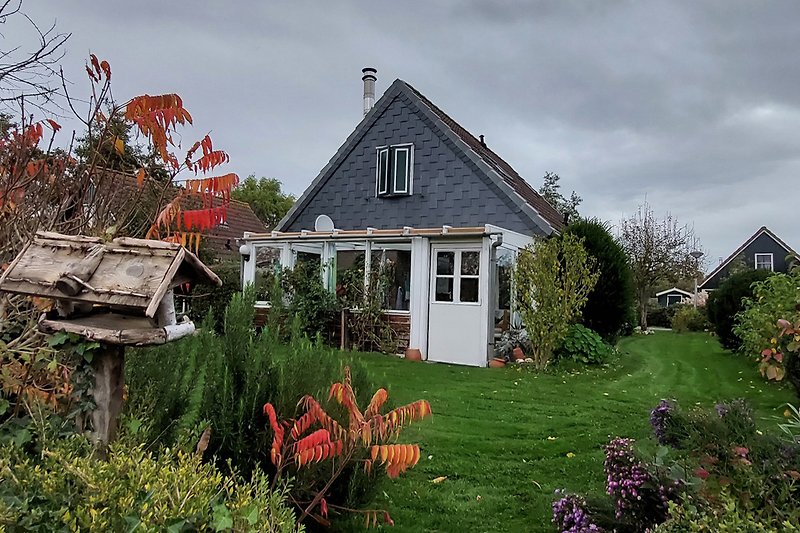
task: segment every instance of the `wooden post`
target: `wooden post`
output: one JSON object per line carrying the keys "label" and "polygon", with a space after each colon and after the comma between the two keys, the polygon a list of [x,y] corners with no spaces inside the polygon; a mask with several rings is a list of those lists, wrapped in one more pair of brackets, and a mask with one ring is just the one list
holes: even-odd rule
{"label": "wooden post", "polygon": [[102,457],[108,444],[116,435],[118,419],[122,409],[124,386],[124,347],[104,344],[95,353],[92,363],[95,372],[94,385],[91,391],[96,406],[91,415],[93,427],[93,439]]}

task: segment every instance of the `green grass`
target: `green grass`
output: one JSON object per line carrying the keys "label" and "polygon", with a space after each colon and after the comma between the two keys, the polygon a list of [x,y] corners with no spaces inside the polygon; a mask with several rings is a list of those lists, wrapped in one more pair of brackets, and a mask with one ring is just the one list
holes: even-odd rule
{"label": "green grass", "polygon": [[[620,343],[621,358],[608,368],[557,370],[543,374],[513,368],[483,369],[413,362],[366,353],[363,358],[379,384],[387,384],[396,405],[422,398],[430,400],[434,417],[404,431],[400,442],[419,442],[423,451],[421,463],[397,480],[382,480],[371,507],[388,509],[397,526],[391,530],[421,532],[554,531],[550,523],[553,492],[557,487],[595,496],[603,495],[602,446],[613,436],[634,437],[649,451],[655,448],[650,436],[649,412],[661,398],[676,398],[685,408],[695,404],[710,407],[719,400],[746,397],[755,406],[761,428],[775,431],[782,404],[795,400],[788,386],[764,383],[751,360],[726,353],[709,335],[660,332],[653,335],[627,338]],[[444,475],[448,479],[435,485],[431,480]]]}

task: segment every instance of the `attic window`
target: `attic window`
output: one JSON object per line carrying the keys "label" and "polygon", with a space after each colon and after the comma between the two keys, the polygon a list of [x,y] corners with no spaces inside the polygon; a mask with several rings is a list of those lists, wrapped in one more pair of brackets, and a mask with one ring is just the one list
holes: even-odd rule
{"label": "attic window", "polygon": [[767,270],[772,271],[774,270],[773,257],[773,253],[755,253],[755,269],[763,269]]}
{"label": "attic window", "polygon": [[376,195],[380,197],[406,196],[411,194],[412,186],[413,148],[412,144],[379,147],[377,151],[376,186]]}

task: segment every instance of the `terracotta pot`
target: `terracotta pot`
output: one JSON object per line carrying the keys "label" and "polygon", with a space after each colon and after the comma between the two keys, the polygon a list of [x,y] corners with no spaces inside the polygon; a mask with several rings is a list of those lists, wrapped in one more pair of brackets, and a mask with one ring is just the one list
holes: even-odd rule
{"label": "terracotta pot", "polygon": [[415,361],[422,361],[421,350],[413,348],[409,348],[405,350],[405,359]]}
{"label": "terracotta pot", "polygon": [[525,359],[525,355],[521,348],[517,347],[516,346],[513,350],[513,357],[515,361],[521,361]]}
{"label": "terracotta pot", "polygon": [[504,359],[500,358],[494,358],[489,361],[489,367],[492,368],[501,368],[505,366],[506,364]]}

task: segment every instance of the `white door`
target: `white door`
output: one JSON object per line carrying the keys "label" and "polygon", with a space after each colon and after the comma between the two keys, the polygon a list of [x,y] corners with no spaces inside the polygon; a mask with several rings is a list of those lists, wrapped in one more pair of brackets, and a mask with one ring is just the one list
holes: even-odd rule
{"label": "white door", "polygon": [[483,293],[481,245],[470,247],[447,245],[431,245],[431,276],[429,300],[428,360],[433,361],[475,366],[486,366],[486,354],[485,337],[482,333],[485,328],[482,297]]}

